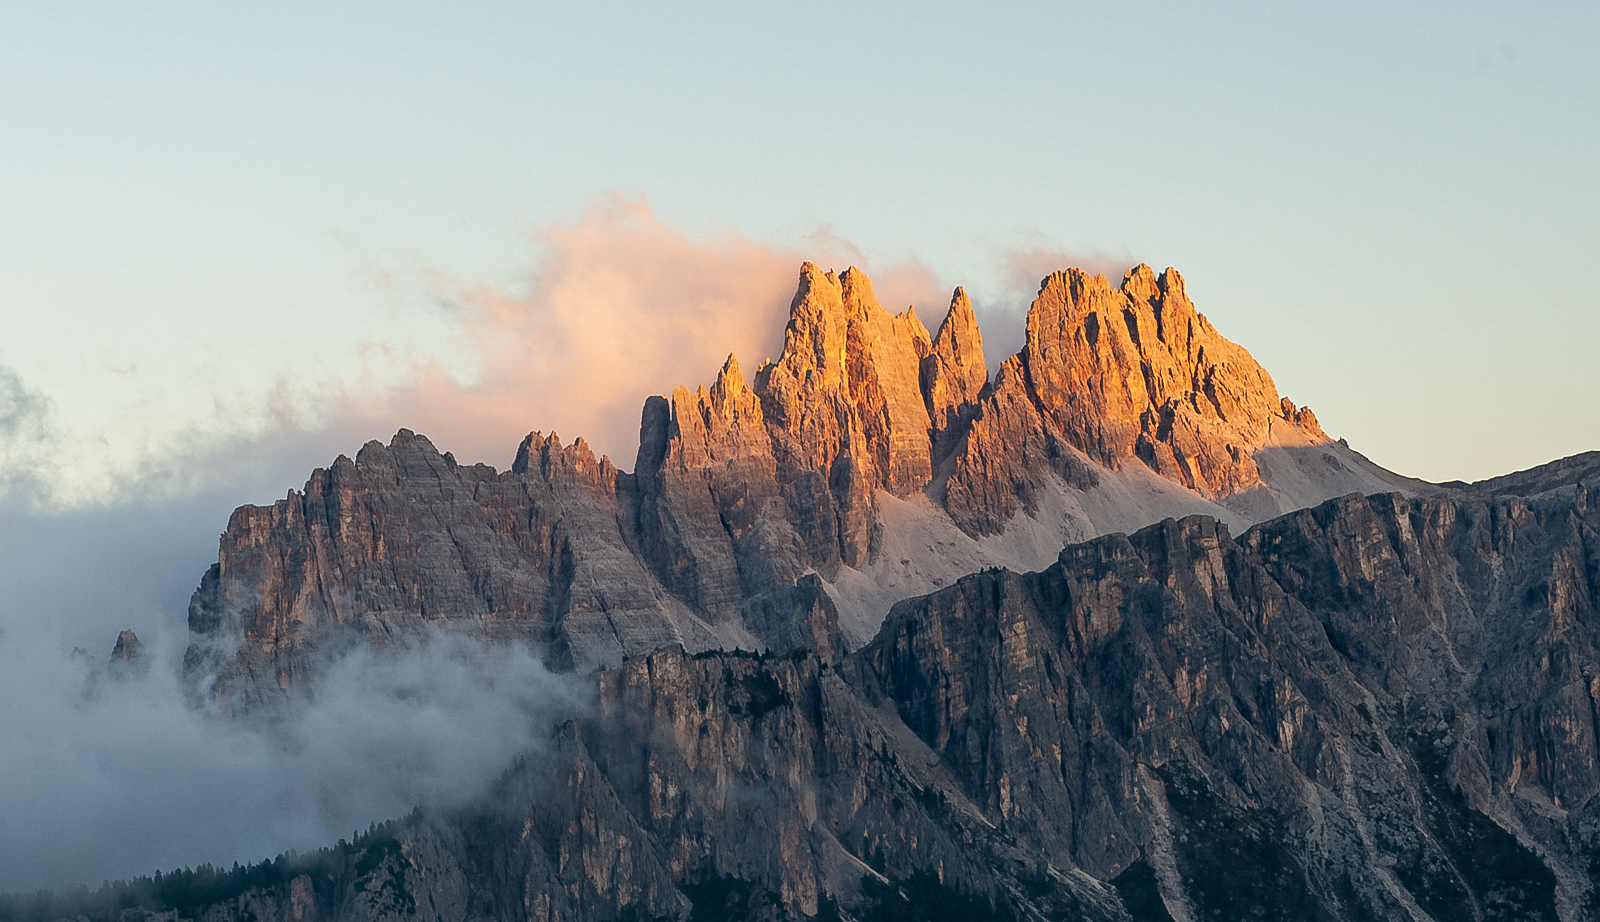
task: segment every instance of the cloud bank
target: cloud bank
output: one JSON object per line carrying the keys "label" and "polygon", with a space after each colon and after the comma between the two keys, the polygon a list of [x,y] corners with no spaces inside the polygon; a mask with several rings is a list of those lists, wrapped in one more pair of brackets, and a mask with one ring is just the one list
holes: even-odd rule
{"label": "cloud bank", "polygon": [[779,351],[801,263],[807,259],[842,270],[855,263],[872,274],[885,305],[915,302],[926,316],[933,300],[941,317],[947,297],[930,272],[914,262],[873,267],[847,243],[816,234],[805,249],[758,244],[732,233],[697,239],[658,218],[645,202],[612,196],[574,221],[537,232],[530,241],[539,255],[520,290],[510,291],[429,272],[426,280],[435,297],[450,310],[468,344],[473,366],[464,373],[433,359],[417,359],[406,382],[375,403],[360,395],[345,395],[338,416],[371,430],[383,419],[428,435],[433,442],[463,458],[505,466],[529,430],[556,431],[568,440],[580,435],[625,470],[634,466],[640,411],[647,396],[711,381],[730,352],[751,370]]}
{"label": "cloud bank", "polygon": [[0,817],[0,891],[87,884],[198,863],[260,860],[285,850],[316,848],[413,808],[448,809],[479,797],[516,754],[536,754],[554,723],[582,705],[575,678],[553,676],[525,649],[483,646],[443,636],[417,649],[391,654],[358,652],[337,663],[319,685],[315,700],[303,701],[281,725],[251,727],[185,707],[172,662],[158,659],[146,669],[116,674],[82,657],[61,657],[49,636],[8,618],[0,638],[0,694],[8,704],[0,717]]}
{"label": "cloud bank", "polygon": [[50,401],[43,393],[29,386],[12,367],[0,365],[0,496],[34,494],[40,491],[38,471],[47,462],[58,437],[54,429]]}
{"label": "cloud bank", "polygon": [[[529,232],[527,263],[505,283],[489,284],[416,262],[369,265],[370,281],[405,312],[432,320],[377,329],[354,347],[322,344],[313,337],[256,391],[238,388],[209,394],[210,414],[183,422],[150,420],[149,406],[163,403],[160,394],[108,391],[105,402],[131,401],[124,419],[149,431],[85,431],[55,413],[48,397],[0,364],[0,493],[48,505],[104,504],[133,497],[237,489],[262,503],[301,483],[309,469],[405,427],[423,434],[464,461],[508,466],[522,437],[532,430],[583,438],[625,470],[633,466],[641,407],[648,396],[711,381],[730,352],[749,370],[778,353],[802,261],[840,270],[855,265],[870,273],[884,306],[897,311],[913,303],[927,323],[938,324],[950,291],[916,260],[877,261],[830,233],[818,232],[793,245],[760,244],[734,232],[694,235],[658,217],[646,202],[612,195],[569,221]],[[417,329],[439,330],[433,339],[418,339]]]}

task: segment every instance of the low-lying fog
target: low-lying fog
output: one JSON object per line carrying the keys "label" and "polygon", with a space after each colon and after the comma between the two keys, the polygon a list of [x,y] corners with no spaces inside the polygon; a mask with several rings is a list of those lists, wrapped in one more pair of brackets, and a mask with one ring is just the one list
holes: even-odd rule
{"label": "low-lying fog", "polygon": [[[181,621],[150,615],[153,605],[177,613],[198,571],[173,546],[184,530],[171,521],[151,523],[152,535],[174,525],[164,536],[143,543],[102,514],[85,519],[106,529],[56,527],[40,541],[7,527],[0,543],[0,751],[0,891],[84,884],[206,862],[225,865],[329,845],[372,822],[402,816],[417,805],[447,808],[479,796],[517,753],[535,752],[561,715],[582,704],[573,694],[581,679],[553,676],[526,650],[443,638],[401,655],[354,654],[335,664],[312,701],[301,702],[281,724],[254,728],[185,706],[176,666],[182,647]],[[111,670],[106,665],[118,626],[139,625],[149,662],[143,669]],[[92,658],[72,654],[73,640],[94,635]],[[12,515],[6,524],[26,523],[29,515]]]}

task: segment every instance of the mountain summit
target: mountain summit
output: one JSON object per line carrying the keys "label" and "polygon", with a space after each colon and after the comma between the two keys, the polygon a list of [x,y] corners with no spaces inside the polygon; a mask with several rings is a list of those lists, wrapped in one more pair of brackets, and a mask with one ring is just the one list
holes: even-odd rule
{"label": "mountain summit", "polygon": [[865,274],[853,268],[837,274],[807,262],[801,268],[781,354],[747,377],[732,355],[712,384],[645,401],[634,470],[623,472],[584,444],[534,432],[522,443],[511,471],[463,465],[409,430],[336,461],[279,503],[236,510],[191,606],[187,675],[228,706],[254,707],[314,679],[319,656],[363,640],[385,642],[440,625],[537,642],[557,666],[611,663],[676,642],[690,649],[808,647],[834,657],[871,639],[892,602],[932,590],[980,567],[1042,568],[1068,542],[1136,528],[1169,515],[1206,513],[1238,527],[1342,494],[1414,487],[1327,438],[1311,413],[1280,397],[1268,373],[1194,310],[1177,271],[1134,267],[1114,290],[1105,278],[1070,269],[1046,277],[1027,317],[1027,344],[988,381],[980,329],[966,294],[958,287],[934,336],[911,309],[892,315],[880,305]]}

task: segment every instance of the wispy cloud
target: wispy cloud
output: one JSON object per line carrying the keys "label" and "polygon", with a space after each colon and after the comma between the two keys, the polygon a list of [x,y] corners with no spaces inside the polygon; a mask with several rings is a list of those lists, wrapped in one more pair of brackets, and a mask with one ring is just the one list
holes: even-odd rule
{"label": "wispy cloud", "polygon": [[1019,242],[1003,252],[999,289],[987,295],[974,294],[974,308],[983,331],[986,358],[992,373],[1003,360],[1020,350],[1025,341],[1026,317],[1028,309],[1039,290],[1041,281],[1054,272],[1070,268],[1106,275],[1113,285],[1118,284],[1126,271],[1138,262],[1124,250],[1121,254],[1096,249],[1075,250],[1058,246],[1046,240],[1036,238]]}
{"label": "wispy cloud", "polygon": [[[290,354],[272,382],[256,390],[220,390],[209,395],[212,411],[176,428],[101,433],[82,431],[51,417],[48,398],[0,367],[0,491],[26,482],[29,495],[68,505],[154,494],[187,494],[246,478],[259,501],[257,485],[279,479],[273,493],[301,482],[309,467],[408,427],[464,460],[507,466],[528,431],[558,432],[568,440],[580,435],[624,469],[632,467],[643,400],[681,384],[709,383],[729,352],[751,370],[778,351],[802,261],[842,270],[854,264],[869,272],[886,307],[898,311],[913,303],[930,327],[941,319],[949,291],[916,260],[876,261],[825,229],[792,244],[764,244],[732,231],[694,235],[659,217],[644,200],[610,196],[568,221],[529,232],[527,266],[510,283],[490,284],[417,263],[369,266],[368,279],[401,310],[435,312],[437,341],[420,341],[380,329],[354,349],[325,355],[311,341],[303,354]],[[161,397],[142,392],[106,396],[146,404]]]}
{"label": "wispy cloud", "polygon": [[585,704],[582,680],[549,674],[526,649],[484,646],[441,636],[419,647],[395,653],[356,652],[333,666],[311,700],[301,701],[284,721],[255,727],[187,708],[171,663],[119,675],[58,655],[46,633],[9,620],[0,636],[0,739],[0,815],[0,891],[83,884],[198,863],[260,860],[287,849],[312,849],[418,806],[439,810],[463,805],[482,795],[514,756],[537,754],[553,723]]}
{"label": "wispy cloud", "polygon": [[28,385],[13,368],[0,364],[0,494],[40,495],[48,475],[48,467],[59,443],[59,438],[50,401],[43,393]]}
{"label": "wispy cloud", "polygon": [[[506,464],[521,437],[531,430],[556,431],[568,439],[580,435],[626,470],[632,466],[643,399],[682,384],[709,383],[728,354],[735,353],[750,370],[779,351],[801,262],[807,259],[842,269],[853,263],[874,271],[863,254],[829,234],[813,235],[803,248],[760,244],[733,233],[696,238],[659,218],[644,201],[611,196],[573,222],[541,230],[531,237],[537,259],[519,292],[430,273],[426,280],[436,296],[448,304],[471,348],[474,367],[464,374],[433,360],[417,361],[410,379],[375,406],[357,398],[345,402],[351,416],[383,416],[423,433],[463,457]],[[937,297],[931,274],[915,262],[881,266],[883,299]]]}
{"label": "wispy cloud", "polygon": [[658,218],[643,201],[607,198],[573,222],[541,230],[529,241],[538,255],[520,291],[510,291],[431,272],[426,280],[431,290],[452,309],[471,350],[472,366],[463,372],[426,357],[414,363],[408,380],[375,403],[348,396],[343,413],[399,420],[461,456],[507,463],[522,435],[531,430],[558,431],[568,439],[580,435],[629,469],[643,398],[682,383],[708,380],[730,350],[748,359],[773,353],[779,344],[800,259],[798,254],[757,244],[735,234],[696,240]]}

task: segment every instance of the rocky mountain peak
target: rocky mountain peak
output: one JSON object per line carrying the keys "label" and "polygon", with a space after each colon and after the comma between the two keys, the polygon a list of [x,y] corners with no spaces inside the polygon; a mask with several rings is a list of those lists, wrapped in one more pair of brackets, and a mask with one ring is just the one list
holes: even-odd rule
{"label": "rocky mountain peak", "polygon": [[[273,506],[237,509],[191,604],[187,680],[228,710],[281,703],[351,646],[420,643],[440,625],[495,642],[528,642],[557,669],[588,670],[579,706],[477,806],[420,812],[316,855],[233,872],[227,887],[177,889],[214,902],[117,898],[87,922],[169,919],[458,919],[827,918],[1584,920],[1600,907],[1600,548],[1600,453],[1441,491],[1385,473],[1324,435],[1313,413],[1279,394],[1268,372],[1197,312],[1177,271],[1136,265],[1118,283],[1072,268],[1046,276],[1028,314],[1026,343],[988,378],[976,314],[960,287],[932,337],[914,311],[886,312],[858,268],[836,274],[803,265],[781,355],[748,380],[731,354],[711,382],[645,401],[635,471],[624,474],[583,442],[531,431],[509,472],[460,463],[408,429],[337,460]],[[123,631],[107,673],[140,661],[139,639]]]}
{"label": "rocky mountain peak", "polygon": [[957,287],[954,291],[945,317],[931,343],[931,353],[940,359],[940,363],[956,380],[951,382],[966,399],[975,401],[988,379],[981,332],[968,295],[962,287]]}
{"label": "rocky mountain peak", "polygon": [[711,391],[712,398],[721,405],[731,400],[736,400],[743,396],[748,390],[741,368],[735,355],[730,353],[719,373]]}
{"label": "rocky mountain peak", "polygon": [[870,280],[865,273],[855,267],[851,266],[838,276],[842,303],[850,318],[869,318],[874,312],[883,310],[876,296]]}
{"label": "rocky mountain peak", "polygon": [[120,631],[111,654],[111,662],[113,666],[119,663],[131,665],[141,662],[143,655],[143,645],[133,630],[129,629]]}
{"label": "rocky mountain peak", "polygon": [[921,386],[925,397],[933,438],[932,456],[937,463],[950,455],[963,437],[977,406],[981,393],[988,380],[981,335],[969,298],[963,288],[956,287],[945,318],[931,342],[929,352],[921,361]]}
{"label": "rocky mountain peak", "polygon": [[[865,273],[853,267],[839,273],[802,265],[781,351],[749,380],[731,354],[711,383],[646,400],[634,470],[624,474],[580,440],[534,431],[523,440],[510,471],[461,464],[409,429],[313,473],[305,488],[270,506],[238,509],[191,607],[191,675],[218,675],[215,694],[268,697],[314,672],[314,650],[349,632],[401,637],[419,622],[466,619],[549,644],[553,661],[574,665],[610,661],[676,641],[691,649],[726,647],[839,651],[868,637],[890,603],[1036,541],[1052,554],[1058,538],[1121,530],[1155,509],[1223,511],[1205,500],[1249,489],[1261,479],[1253,457],[1277,426],[1299,427],[1296,446],[1326,440],[1309,412],[1281,399],[1265,371],[1194,312],[1178,273],[1135,266],[1115,289],[1104,277],[1069,268],[1044,279],[1027,318],[1027,344],[989,380],[978,321],[966,291],[956,288],[935,336],[911,308],[893,315],[881,306]],[[1201,494],[1135,476],[1095,494],[1108,474],[1133,463]],[[1036,516],[1002,552],[972,542],[1007,531],[1020,512]],[[1312,502],[1353,488],[1348,478],[1301,490]],[[210,642],[237,629],[247,638],[233,654]],[[1137,510],[1122,518],[1103,511],[1133,495]],[[1069,510],[1040,518],[1044,499]],[[946,528],[937,541],[909,536]]]}
{"label": "rocky mountain peak", "polygon": [[[1047,277],[1029,313],[1024,359],[1033,394],[1041,411],[1069,443],[1100,464],[1115,469],[1134,459],[1207,497],[1224,497],[1251,487],[1260,480],[1251,454],[1267,442],[1273,418],[1283,419],[1279,394],[1269,374],[1242,348],[1220,336],[1186,297],[1182,277],[1170,267],[1157,278],[1142,264],[1127,273],[1120,288],[1114,291],[1104,277],[1070,269]],[[1312,435],[1325,441],[1319,429]]]}
{"label": "rocky mountain peak", "polygon": [[110,657],[106,664],[107,674],[114,678],[118,678],[144,674],[150,666],[149,658],[142,643],[132,629],[126,629],[119,633]]}
{"label": "rocky mountain peak", "polygon": [[[1121,285],[1121,290],[1128,298],[1136,303],[1154,300],[1160,295],[1161,287],[1152,269],[1146,264],[1142,263],[1129,270],[1125,275]],[[1176,275],[1176,271],[1169,268],[1168,272]]]}
{"label": "rocky mountain peak", "polygon": [[594,489],[604,492],[614,491],[617,470],[607,455],[596,458],[594,451],[582,437],[578,437],[569,445],[564,445],[558,434],[553,431],[547,436],[535,430],[523,439],[513,462],[512,472],[519,474],[537,473],[547,479],[571,477],[584,481]]}

